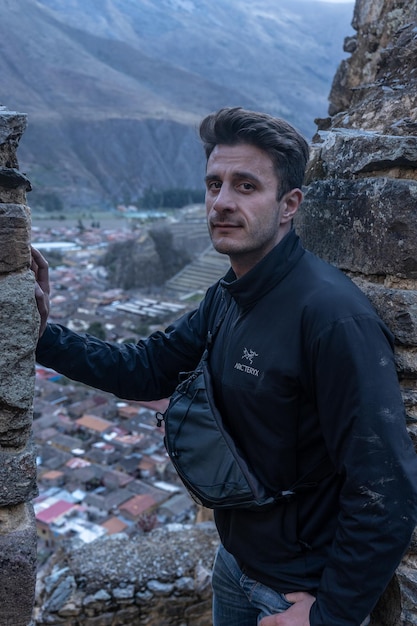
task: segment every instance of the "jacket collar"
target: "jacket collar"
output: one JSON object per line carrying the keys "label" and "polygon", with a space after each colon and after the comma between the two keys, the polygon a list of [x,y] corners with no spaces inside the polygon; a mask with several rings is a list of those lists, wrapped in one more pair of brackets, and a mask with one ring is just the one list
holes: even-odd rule
{"label": "jacket collar", "polygon": [[242,308],[246,308],[250,306],[278,284],[289,272],[299,260],[305,251],[301,244],[300,239],[293,228],[259,263],[238,280],[234,272],[231,268],[220,282],[221,286],[231,295]]}

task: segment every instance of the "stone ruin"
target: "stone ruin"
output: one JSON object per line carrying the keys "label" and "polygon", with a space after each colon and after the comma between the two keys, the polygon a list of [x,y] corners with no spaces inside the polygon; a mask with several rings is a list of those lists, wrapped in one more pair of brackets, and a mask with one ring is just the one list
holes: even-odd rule
{"label": "stone ruin", "polygon": [[[345,39],[345,51],[352,55],[342,62],[335,76],[330,95],[329,117],[316,120],[318,128],[311,147],[311,156],[306,179],[306,197],[297,222],[297,229],[306,247],[343,270],[360,286],[394,334],[396,342],[396,361],[406,409],[410,434],[417,445],[417,0],[356,0],[352,25],[357,35]],[[406,556],[372,616],[372,624],[380,626],[417,625],[417,542],[415,536]]]}
{"label": "stone ruin", "polygon": [[1,107],[0,112],[0,387],[0,610],[0,623],[4,626],[26,626],[30,624],[34,599],[36,571],[36,529],[31,499],[37,494],[35,456],[31,437],[32,407],[34,388],[34,353],[38,332],[38,317],[33,295],[33,276],[29,269],[30,216],[26,201],[26,193],[30,188],[30,183],[24,175],[19,172],[16,157],[16,148],[26,125],[26,116],[8,111]]}
{"label": "stone ruin", "polygon": [[[34,349],[36,344],[38,319],[33,296],[33,278],[29,268],[30,213],[25,200],[31,184],[18,167],[15,153],[26,124],[26,116],[0,107],[0,545],[0,626],[58,625],[69,626],[108,626],[140,624],[209,626],[210,620],[210,572],[218,539],[211,523],[161,528],[133,541],[120,535],[101,539],[76,551],[60,553],[39,579],[35,611],[36,555],[36,531],[31,501],[36,494],[36,463],[31,437],[32,404],[34,387]],[[339,66],[330,94],[329,117],[317,120],[317,132],[313,140],[306,182],[306,198],[296,224],[306,246],[347,273],[362,288],[395,335],[397,365],[412,438],[417,441],[417,13],[417,0],[356,0],[352,24],[357,34],[345,40],[345,50],[350,56]],[[417,623],[417,544],[415,538],[371,618],[374,626],[410,626]]]}

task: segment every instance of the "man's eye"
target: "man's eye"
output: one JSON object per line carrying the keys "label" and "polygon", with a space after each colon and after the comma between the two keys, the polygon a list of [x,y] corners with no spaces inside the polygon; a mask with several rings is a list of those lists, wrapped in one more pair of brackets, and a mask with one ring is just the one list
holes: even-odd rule
{"label": "man's eye", "polygon": [[219,181],[212,181],[207,184],[207,188],[210,190],[219,190],[221,187],[221,182]]}
{"label": "man's eye", "polygon": [[255,190],[255,186],[253,184],[246,182],[242,182],[238,187],[241,191],[246,192],[250,192],[254,190]]}

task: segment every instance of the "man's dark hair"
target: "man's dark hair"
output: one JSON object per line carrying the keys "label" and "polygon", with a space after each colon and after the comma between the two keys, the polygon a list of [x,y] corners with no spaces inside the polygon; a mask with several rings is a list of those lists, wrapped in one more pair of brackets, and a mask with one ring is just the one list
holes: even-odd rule
{"label": "man's dark hair", "polygon": [[294,188],[301,188],[304,178],[306,165],[309,157],[309,147],[307,142],[299,132],[283,119],[273,117],[267,114],[246,110],[240,107],[224,108],[207,116],[200,124],[200,136],[204,146],[206,157],[208,159],[215,146],[220,144],[227,145],[236,145],[242,143],[251,144],[266,152],[272,160],[279,183],[280,198],[287,192]]}

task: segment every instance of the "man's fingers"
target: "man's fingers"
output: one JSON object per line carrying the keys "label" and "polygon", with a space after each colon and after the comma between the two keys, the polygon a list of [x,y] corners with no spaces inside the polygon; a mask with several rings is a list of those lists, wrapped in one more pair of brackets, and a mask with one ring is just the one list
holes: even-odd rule
{"label": "man's fingers", "polygon": [[289,601],[287,602],[295,603],[303,600],[307,600],[309,597],[313,602],[314,600],[314,596],[306,592],[291,592],[285,594],[285,598]]}
{"label": "man's fingers", "polygon": [[40,317],[40,321],[39,336],[43,336],[42,335],[45,329],[49,313],[49,300],[38,283],[35,283],[35,298],[38,310]]}
{"label": "man's fingers", "polygon": [[31,268],[35,275],[36,280],[39,285],[44,293],[48,294],[50,293],[49,274],[49,265],[47,261],[39,251],[33,247],[31,247],[32,260],[31,263]]}
{"label": "man's fingers", "polygon": [[37,267],[39,267],[46,264],[47,266],[47,262],[46,260],[40,252],[40,251],[35,248],[32,245],[31,247],[32,263],[36,264]]}
{"label": "man's fingers", "polygon": [[315,597],[306,592],[295,592],[285,594],[285,598],[293,605],[281,613],[264,617],[259,623],[259,626],[310,626],[309,615],[311,606],[315,601]]}
{"label": "man's fingers", "polygon": [[49,275],[49,267],[48,263],[41,253],[35,248],[31,247],[31,252],[32,256],[31,261],[31,268],[35,276],[35,297],[38,310],[40,316],[39,337],[41,337],[46,327],[49,314],[49,296],[50,292]]}

